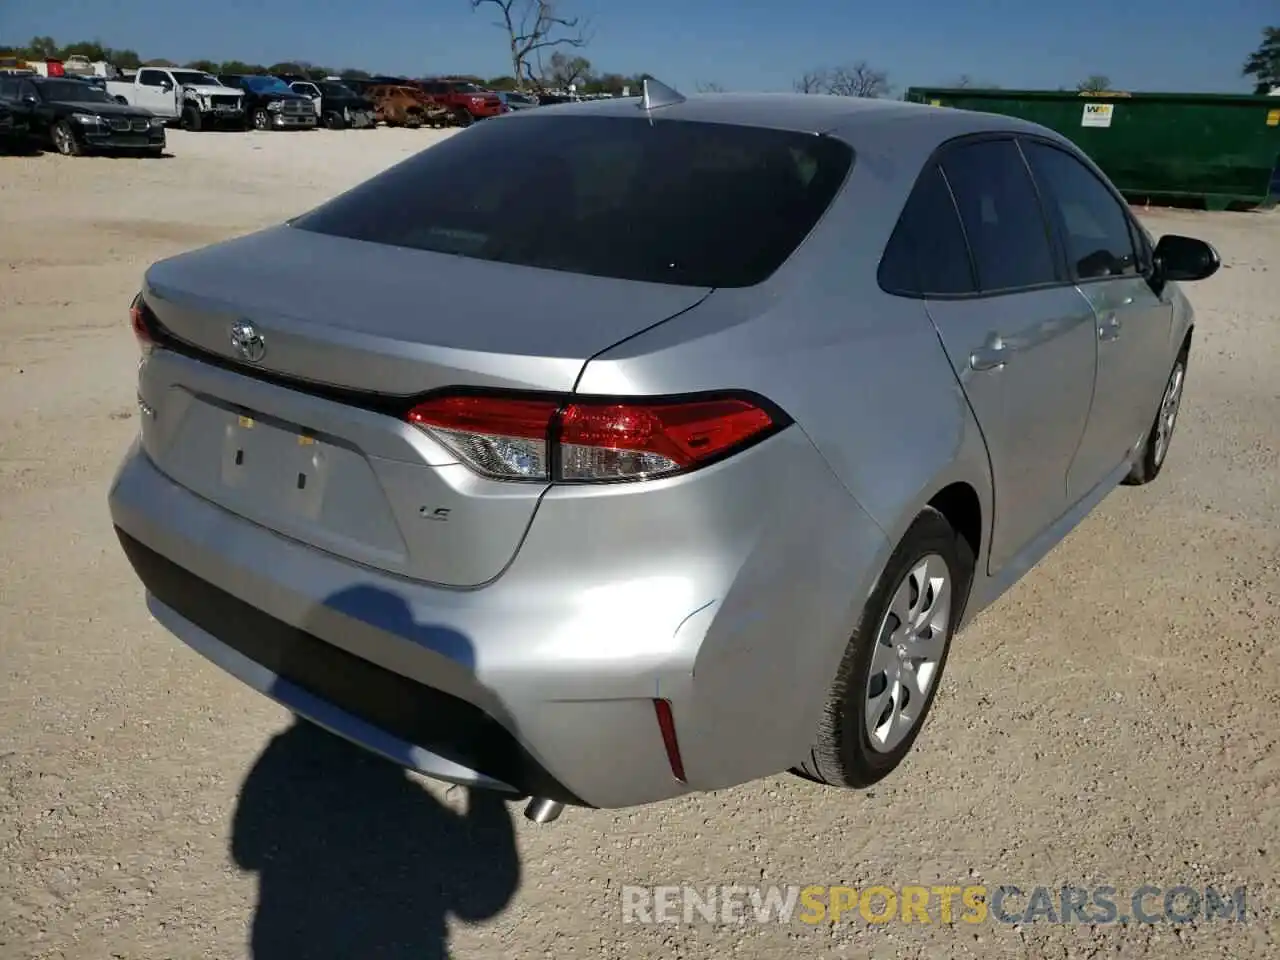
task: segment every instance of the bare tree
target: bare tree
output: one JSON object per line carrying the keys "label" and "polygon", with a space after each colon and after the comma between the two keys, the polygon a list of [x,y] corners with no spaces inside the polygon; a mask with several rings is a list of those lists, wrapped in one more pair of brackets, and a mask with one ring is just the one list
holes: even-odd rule
{"label": "bare tree", "polygon": [[820,69],[818,70],[808,71],[795,81],[793,86],[796,92],[806,94],[817,94],[825,91],[826,81],[826,71]]}
{"label": "bare tree", "polygon": [[878,98],[886,95],[889,91],[888,76],[887,72],[874,69],[865,61],[861,61],[851,66],[834,68],[831,72],[831,78],[827,91],[836,95],[869,98]]}
{"label": "bare tree", "polygon": [[551,88],[565,89],[590,76],[591,64],[587,58],[579,56],[571,57],[561,51],[556,51],[550,56],[546,69],[540,71],[544,83]]}
{"label": "bare tree", "polygon": [[1086,93],[1098,93],[1110,90],[1110,78],[1105,75],[1094,74],[1077,84],[1076,88],[1077,92]]}
{"label": "bare tree", "polygon": [[996,90],[1001,89],[1000,84],[984,79],[976,79],[971,75],[966,73],[959,76],[953,86],[958,89],[973,89]]}
{"label": "bare tree", "polygon": [[726,92],[724,87],[719,83],[707,81],[709,82],[697,82],[696,87],[697,91],[701,93],[721,93]]}
{"label": "bare tree", "polygon": [[819,93],[852,97],[877,98],[886,96],[891,91],[887,72],[875,69],[864,60],[851,65],[819,69],[807,72],[794,83],[797,92],[814,94]]}
{"label": "bare tree", "polygon": [[495,25],[507,32],[512,69],[518,89],[524,90],[525,81],[534,82],[534,76],[530,60],[537,57],[541,51],[559,47],[583,48],[589,41],[587,24],[576,17],[560,16],[556,0],[470,0],[473,11],[489,4],[500,10],[501,18]]}

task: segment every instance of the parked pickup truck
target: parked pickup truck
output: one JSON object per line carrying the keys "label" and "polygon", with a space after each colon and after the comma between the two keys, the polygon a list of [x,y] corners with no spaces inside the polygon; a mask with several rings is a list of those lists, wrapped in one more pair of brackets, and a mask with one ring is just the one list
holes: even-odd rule
{"label": "parked pickup truck", "polygon": [[198,70],[143,67],[138,70],[132,81],[122,80],[107,81],[105,85],[108,93],[120,102],[145,108],[169,122],[180,122],[184,129],[199,130],[208,127],[229,127],[244,129],[247,121],[244,105],[244,94],[239,90],[222,84],[210,74]]}
{"label": "parked pickup truck", "polygon": [[470,81],[447,78],[432,78],[414,82],[432,101],[448,108],[454,123],[460,126],[469,126],[473,121],[502,114],[508,111],[496,93],[481,88]]}
{"label": "parked pickup truck", "polygon": [[246,111],[253,128],[259,130],[284,129],[314,129],[317,121],[315,107],[311,99],[292,91],[287,83],[275,76],[260,75],[224,74],[217,78],[226,84],[235,86],[244,92],[246,99]]}
{"label": "parked pickup truck", "polygon": [[294,92],[309,98],[314,104],[318,122],[330,129],[366,128],[376,126],[375,107],[370,100],[358,95],[341,83],[327,80],[315,81],[299,79],[290,81],[290,87]]}

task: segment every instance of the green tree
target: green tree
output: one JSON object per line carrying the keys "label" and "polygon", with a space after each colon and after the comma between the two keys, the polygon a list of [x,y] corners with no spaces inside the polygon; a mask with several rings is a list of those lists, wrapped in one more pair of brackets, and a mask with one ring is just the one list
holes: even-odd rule
{"label": "green tree", "polygon": [[60,48],[58,56],[64,60],[77,56],[83,57],[90,61],[103,61],[109,59],[110,50],[98,41],[78,41],[67,45]]}
{"label": "green tree", "polygon": [[58,45],[52,37],[46,36],[36,36],[31,39],[26,47],[25,52],[28,57],[35,59],[44,59],[57,58],[59,53]]}
{"label": "green tree", "polygon": [[141,65],[142,61],[139,55],[135,50],[129,49],[114,50],[108,48],[106,59],[118,69],[136,69]]}
{"label": "green tree", "polygon": [[339,76],[345,79],[360,80],[369,79],[371,75],[366,71],[353,68],[347,68],[340,71]]}
{"label": "green tree", "polygon": [[1084,93],[1099,93],[1109,91],[1111,82],[1109,76],[1098,74],[1094,74],[1077,84],[1076,88],[1077,92]]}
{"label": "green tree", "polygon": [[1267,94],[1275,87],[1280,86],[1280,27],[1267,27],[1262,29],[1263,41],[1256,51],[1252,53],[1246,61],[1242,71],[1242,76],[1252,76],[1255,80],[1255,94]]}
{"label": "green tree", "polygon": [[185,66],[186,68],[212,74],[220,72],[219,63],[206,59],[190,61]]}
{"label": "green tree", "polygon": [[221,62],[219,73],[252,75],[266,72],[264,67],[254,64],[234,60]]}

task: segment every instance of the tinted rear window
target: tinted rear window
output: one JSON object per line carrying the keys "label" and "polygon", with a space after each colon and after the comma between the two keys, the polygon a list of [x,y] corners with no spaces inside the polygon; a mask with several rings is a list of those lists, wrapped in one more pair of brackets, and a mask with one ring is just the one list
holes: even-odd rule
{"label": "tinted rear window", "polygon": [[731,125],[636,118],[562,116],[489,120],[424,151],[292,222],[293,227],[352,239],[597,276],[694,286],[743,287],[762,282],[787,259],[828,207],[854,162],[849,146],[829,137]]}

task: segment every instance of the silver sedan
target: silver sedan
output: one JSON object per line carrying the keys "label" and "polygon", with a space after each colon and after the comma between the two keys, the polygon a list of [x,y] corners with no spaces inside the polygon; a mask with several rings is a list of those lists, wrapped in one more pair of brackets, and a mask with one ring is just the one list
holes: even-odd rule
{"label": "silver sedan", "polygon": [[547,820],[567,804],[620,808],[725,787],[789,769],[833,787],[867,787],[897,768],[922,730],[956,631],[1020,578],[1118,484],[1152,481],[1166,462],[1186,375],[1194,315],[1177,283],[1211,276],[1220,262],[1210,245],[1182,236],[1149,237],[1097,166],[1057,133],[1009,118],[895,102],[794,95],[684,96],[651,82],[643,96],[514,112],[457,134],[290,222],[152,265],[131,313],[143,356],[137,384],[142,426],[110,489],[110,513],[157,620],[203,656],[299,714],[424,775],[532,798],[529,816]]}

